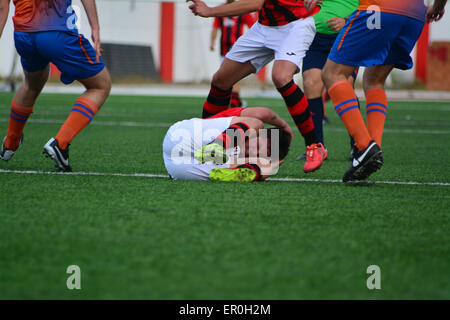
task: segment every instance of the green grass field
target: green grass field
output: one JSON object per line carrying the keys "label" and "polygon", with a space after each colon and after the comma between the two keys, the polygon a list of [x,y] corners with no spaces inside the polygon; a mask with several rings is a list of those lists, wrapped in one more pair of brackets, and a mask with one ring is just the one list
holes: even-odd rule
{"label": "green grass field", "polygon": [[[330,158],[318,172],[306,176],[295,158],[304,152],[303,140],[297,132],[291,153],[277,178],[318,179],[318,181],[269,181],[251,184],[233,184],[172,181],[166,178],[117,176],[111,174],[166,174],[162,159],[162,141],[169,125],[179,120],[199,116],[203,98],[185,98],[112,96],[90,126],[71,145],[71,164],[75,172],[102,173],[107,175],[60,175],[23,173],[27,171],[54,172],[53,163],[41,154],[43,145],[55,134],[70,111],[76,96],[43,94],[38,100],[32,119],[25,130],[25,142],[11,161],[0,165],[0,299],[345,299],[450,299],[450,160],[449,156],[450,120],[450,102],[391,102],[383,147],[385,166],[364,184],[348,185],[338,182],[348,166],[349,142],[343,126],[330,106],[328,112],[332,122],[324,131]],[[291,122],[281,99],[248,99],[249,105],[271,107]],[[6,133],[11,95],[3,92],[0,96],[0,134]],[[66,267],[77,264],[81,269],[81,290],[68,290]],[[381,269],[381,290],[367,290],[368,265],[378,265]],[[389,184],[385,182],[418,182],[414,184]]]}

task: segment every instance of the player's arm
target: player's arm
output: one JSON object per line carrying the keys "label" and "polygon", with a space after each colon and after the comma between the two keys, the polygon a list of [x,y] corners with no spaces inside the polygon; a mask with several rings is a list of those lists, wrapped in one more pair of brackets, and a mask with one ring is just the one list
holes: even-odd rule
{"label": "player's arm", "polygon": [[90,26],[91,26],[92,34],[92,39],[94,43],[94,48],[96,52],[96,62],[99,62],[99,58],[102,54],[101,44],[100,39],[100,29],[98,15],[95,0],[81,0],[87,14]]}
{"label": "player's arm", "polygon": [[199,0],[186,0],[186,2],[194,2],[188,7],[194,14],[203,17],[219,17],[234,16],[241,15],[260,10],[263,5],[265,0],[244,0],[236,1],[232,3],[227,3],[214,7],[210,7],[206,5],[203,1]]}
{"label": "player's arm", "polygon": [[447,2],[447,0],[435,0],[433,4],[428,10],[426,18],[427,18],[427,22],[431,22],[435,21],[436,22],[442,19],[443,16],[445,12],[445,6]]}
{"label": "player's arm", "polygon": [[10,0],[0,0],[0,38],[1,38],[4,28],[8,18],[9,12]]}
{"label": "player's arm", "polygon": [[213,51],[214,51],[215,43],[217,36],[219,28],[216,25],[216,23],[214,23],[211,33],[210,38],[210,50]]}
{"label": "player's arm", "polygon": [[293,132],[291,128],[287,122],[280,117],[277,113],[270,109],[261,107],[256,107],[252,108],[246,108],[242,111],[241,116],[244,117],[249,117],[258,119],[264,123],[268,124],[281,129],[289,133],[292,141],[293,136]]}

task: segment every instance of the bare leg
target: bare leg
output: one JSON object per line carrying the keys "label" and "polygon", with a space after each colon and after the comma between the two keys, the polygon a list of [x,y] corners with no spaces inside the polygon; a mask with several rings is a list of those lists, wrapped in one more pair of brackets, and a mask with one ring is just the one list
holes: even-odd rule
{"label": "bare leg", "polygon": [[249,62],[241,63],[225,58],[218,71],[214,75],[212,81],[213,85],[223,90],[227,90],[233,87],[236,83],[244,78],[249,75],[256,72],[255,67]]}
{"label": "bare leg", "polygon": [[394,67],[392,64],[387,66],[374,66],[366,69],[364,73],[363,80],[364,91],[366,92],[373,89],[384,89],[385,83],[387,78]]}
{"label": "bare leg", "polygon": [[98,74],[92,77],[85,79],[79,81],[85,86],[86,90],[81,97],[86,97],[96,103],[99,108],[104,104],[110,93],[111,87],[111,79],[108,70],[105,68]]}
{"label": "bare leg", "polygon": [[272,78],[273,82],[277,88],[281,88],[286,85],[291,81],[292,81],[294,76],[298,69],[298,67],[293,63],[289,61],[282,60],[278,60],[274,62],[274,63],[272,71]]}
{"label": "bare leg", "polygon": [[210,91],[206,101],[204,102],[202,116],[204,118],[208,118],[226,110],[229,108],[232,88],[236,83],[250,74],[256,71],[255,67],[249,62],[241,63],[225,58],[222,63],[218,71],[214,74],[211,85]]}
{"label": "bare leg", "polygon": [[111,82],[109,73],[105,67],[101,72],[94,76],[86,79],[78,80],[85,86],[86,90],[77,100],[69,116],[55,137],[59,145],[64,151],[68,145],[90,122],[106,100],[109,95],[111,88]]}
{"label": "bare leg", "polygon": [[[34,104],[48,79],[49,73],[49,65],[42,70],[35,72],[28,72],[24,70],[25,81],[19,88],[15,94],[11,104],[11,113],[9,121],[8,130],[4,145],[6,149],[13,151],[17,150],[21,142],[24,128],[29,117],[32,113]],[[7,156],[4,154],[1,158],[7,161],[12,157],[13,152]]]}
{"label": "bare leg", "polygon": [[304,72],[303,75],[304,88],[305,94],[309,100],[310,99],[320,98],[322,97],[322,93],[324,89],[324,84],[322,80],[322,70],[315,68],[314,69],[310,69]]}
{"label": "bare leg", "polygon": [[28,72],[24,70],[25,81],[19,88],[16,92],[14,96],[14,101],[18,104],[24,107],[32,107],[47,81],[49,77],[50,68],[49,64],[45,69],[35,72]]}
{"label": "bare leg", "polygon": [[323,69],[322,76],[323,81],[328,90],[335,84],[341,81],[345,81],[349,79],[354,71],[355,67],[340,64],[328,59],[326,64]]}

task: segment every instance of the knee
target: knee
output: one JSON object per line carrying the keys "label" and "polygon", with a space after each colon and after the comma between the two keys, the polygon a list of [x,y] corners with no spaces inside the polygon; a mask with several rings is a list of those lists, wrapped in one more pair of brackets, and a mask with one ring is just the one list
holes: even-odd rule
{"label": "knee", "polygon": [[320,96],[322,93],[323,85],[321,75],[317,75],[319,76],[308,76],[303,78],[303,83],[305,94],[306,94],[308,98],[315,98],[316,96]]}
{"label": "knee", "polygon": [[281,88],[288,84],[293,78],[291,74],[280,72],[273,72],[272,75],[272,80],[276,88]]}
{"label": "knee", "polygon": [[231,88],[231,86],[228,82],[227,79],[223,73],[219,70],[213,75],[212,82],[213,85],[223,90],[227,90]]}

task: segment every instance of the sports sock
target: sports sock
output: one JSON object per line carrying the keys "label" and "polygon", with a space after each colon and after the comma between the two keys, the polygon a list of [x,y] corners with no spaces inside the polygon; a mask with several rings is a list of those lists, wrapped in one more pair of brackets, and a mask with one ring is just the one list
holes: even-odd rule
{"label": "sports sock", "polygon": [[[350,140],[350,148],[352,149],[355,145],[355,141],[351,136],[350,134],[349,138],[350,136],[349,142]],[[361,110],[361,108],[359,98],[358,101],[358,109]]]}
{"label": "sports sock", "polygon": [[66,149],[69,143],[88,125],[95,115],[98,112],[99,108],[95,102],[90,99],[86,97],[82,96],[76,102],[69,116],[63,125],[58,133],[55,138],[62,149]]}
{"label": "sports sock", "polygon": [[358,100],[352,86],[348,81],[344,80],[333,85],[328,91],[337,112],[351,136],[355,141],[358,150],[363,150],[369,145],[371,138],[358,107]]}
{"label": "sports sock", "polygon": [[312,99],[308,99],[309,108],[311,112],[314,125],[315,129],[315,133],[319,142],[324,143],[323,132],[324,107],[323,102],[321,96],[320,98]]}
{"label": "sports sock", "polygon": [[308,105],[308,101],[305,96],[301,89],[297,86],[292,79],[288,84],[281,88],[277,89],[283,97],[288,108],[288,110],[296,125],[305,140],[305,144],[308,146],[318,142],[314,129],[314,125]]}
{"label": "sports sock", "polygon": [[250,128],[246,123],[240,122],[239,123],[233,124],[217,137],[214,142],[222,145],[224,149],[226,149],[234,147],[239,146],[245,141],[247,132]]}
{"label": "sports sock", "polygon": [[387,110],[387,97],[385,91],[382,89],[373,89],[366,92],[366,117],[367,127],[370,135],[375,142],[381,147],[383,133],[385,121]]}
{"label": "sports sock", "polygon": [[5,141],[5,146],[7,149],[15,151],[19,146],[20,142],[23,132],[23,130],[29,117],[33,112],[33,107],[27,107],[21,106],[15,102],[14,98],[11,103],[11,109],[8,129],[7,133],[7,137]]}
{"label": "sports sock", "polygon": [[239,166],[233,169],[236,169],[234,170],[241,168],[245,168],[253,170],[256,174],[256,176],[254,180],[252,181],[260,181],[262,180],[262,176],[260,167],[259,166],[255,164],[248,163]]}
{"label": "sports sock", "polygon": [[231,95],[231,99],[230,103],[232,107],[241,107],[242,103],[240,96],[238,92],[232,92]]}
{"label": "sports sock", "polygon": [[230,104],[231,89],[225,90],[219,88],[211,84],[210,92],[203,106],[203,112],[202,117],[203,119],[208,118],[228,109]]}

